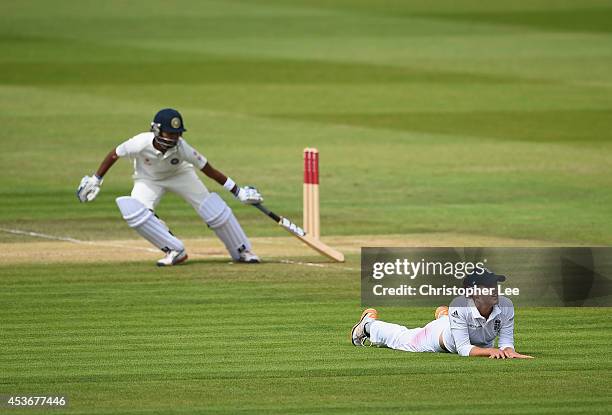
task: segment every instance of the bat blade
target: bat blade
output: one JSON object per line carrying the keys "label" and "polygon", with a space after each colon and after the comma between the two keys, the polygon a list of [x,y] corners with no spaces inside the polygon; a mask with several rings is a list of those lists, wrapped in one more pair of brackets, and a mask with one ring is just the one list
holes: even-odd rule
{"label": "bat blade", "polygon": [[299,239],[305,244],[312,248],[323,255],[337,262],[344,262],[344,255],[340,252],[328,246],[319,240],[306,233],[303,229],[291,221],[287,218],[280,216],[269,210],[260,203],[252,205],[255,207],[273,220],[287,231]]}
{"label": "bat blade", "polygon": [[344,262],[344,255],[340,252],[332,248],[308,234],[300,227],[286,218],[280,217],[278,224],[290,233],[299,239],[304,243],[317,251],[323,255],[337,262]]}

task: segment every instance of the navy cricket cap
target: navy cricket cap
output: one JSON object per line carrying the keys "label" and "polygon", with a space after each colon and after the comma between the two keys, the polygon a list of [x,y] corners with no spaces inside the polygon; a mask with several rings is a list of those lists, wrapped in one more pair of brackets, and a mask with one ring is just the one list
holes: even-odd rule
{"label": "navy cricket cap", "polygon": [[464,278],[463,283],[464,287],[470,287],[476,285],[481,285],[487,287],[496,287],[499,282],[504,282],[507,276],[496,274],[486,269],[485,268],[483,273],[479,274],[475,271],[470,274]]}
{"label": "navy cricket cap", "polygon": [[177,110],[170,108],[166,108],[159,111],[155,116],[153,122],[159,125],[160,130],[166,132],[181,133],[187,130],[184,127],[183,120],[181,114]]}

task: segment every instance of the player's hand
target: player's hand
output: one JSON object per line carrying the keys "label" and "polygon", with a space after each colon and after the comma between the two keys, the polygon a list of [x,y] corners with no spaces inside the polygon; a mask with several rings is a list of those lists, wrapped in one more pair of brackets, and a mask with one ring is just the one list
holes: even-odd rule
{"label": "player's hand", "polygon": [[237,196],[236,196],[238,200],[244,204],[257,204],[263,202],[263,198],[262,196],[255,187],[246,186],[239,189]]}
{"label": "player's hand", "polygon": [[102,185],[103,179],[98,177],[94,174],[93,176],[84,176],[81,181],[77,190],[76,195],[80,202],[90,202],[94,200],[100,191],[100,186]]}
{"label": "player's hand", "polygon": [[504,351],[499,349],[494,348],[490,348],[492,349],[489,349],[489,358],[492,359],[506,359],[507,357]]}
{"label": "player's hand", "polygon": [[508,347],[502,350],[507,358],[530,359],[534,358],[532,357],[534,356],[525,355],[515,352],[513,348]]}

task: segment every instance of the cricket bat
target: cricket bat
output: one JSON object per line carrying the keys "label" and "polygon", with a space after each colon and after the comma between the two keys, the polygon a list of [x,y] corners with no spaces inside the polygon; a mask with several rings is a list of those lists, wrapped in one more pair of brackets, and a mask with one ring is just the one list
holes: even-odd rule
{"label": "cricket bat", "polygon": [[308,234],[300,227],[285,217],[280,216],[269,210],[261,204],[254,204],[254,206],[276,222],[287,231],[299,239],[304,243],[321,254],[330,258],[337,262],[344,262],[344,255],[340,252],[330,247]]}

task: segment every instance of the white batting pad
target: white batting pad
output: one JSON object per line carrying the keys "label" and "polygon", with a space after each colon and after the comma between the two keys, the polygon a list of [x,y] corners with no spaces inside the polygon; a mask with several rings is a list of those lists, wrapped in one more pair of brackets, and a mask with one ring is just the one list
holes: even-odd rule
{"label": "white batting pad", "polygon": [[242,251],[252,249],[249,241],[233,213],[231,209],[219,195],[215,193],[210,193],[203,201],[199,208],[198,212],[203,219],[222,241],[233,259],[238,260]]}
{"label": "white batting pad", "polygon": [[123,217],[129,226],[134,229],[143,237],[155,246],[165,252],[171,250],[180,251],[184,250],[184,246],[181,241],[171,234],[167,226],[139,201],[132,197],[117,197],[116,202]]}

